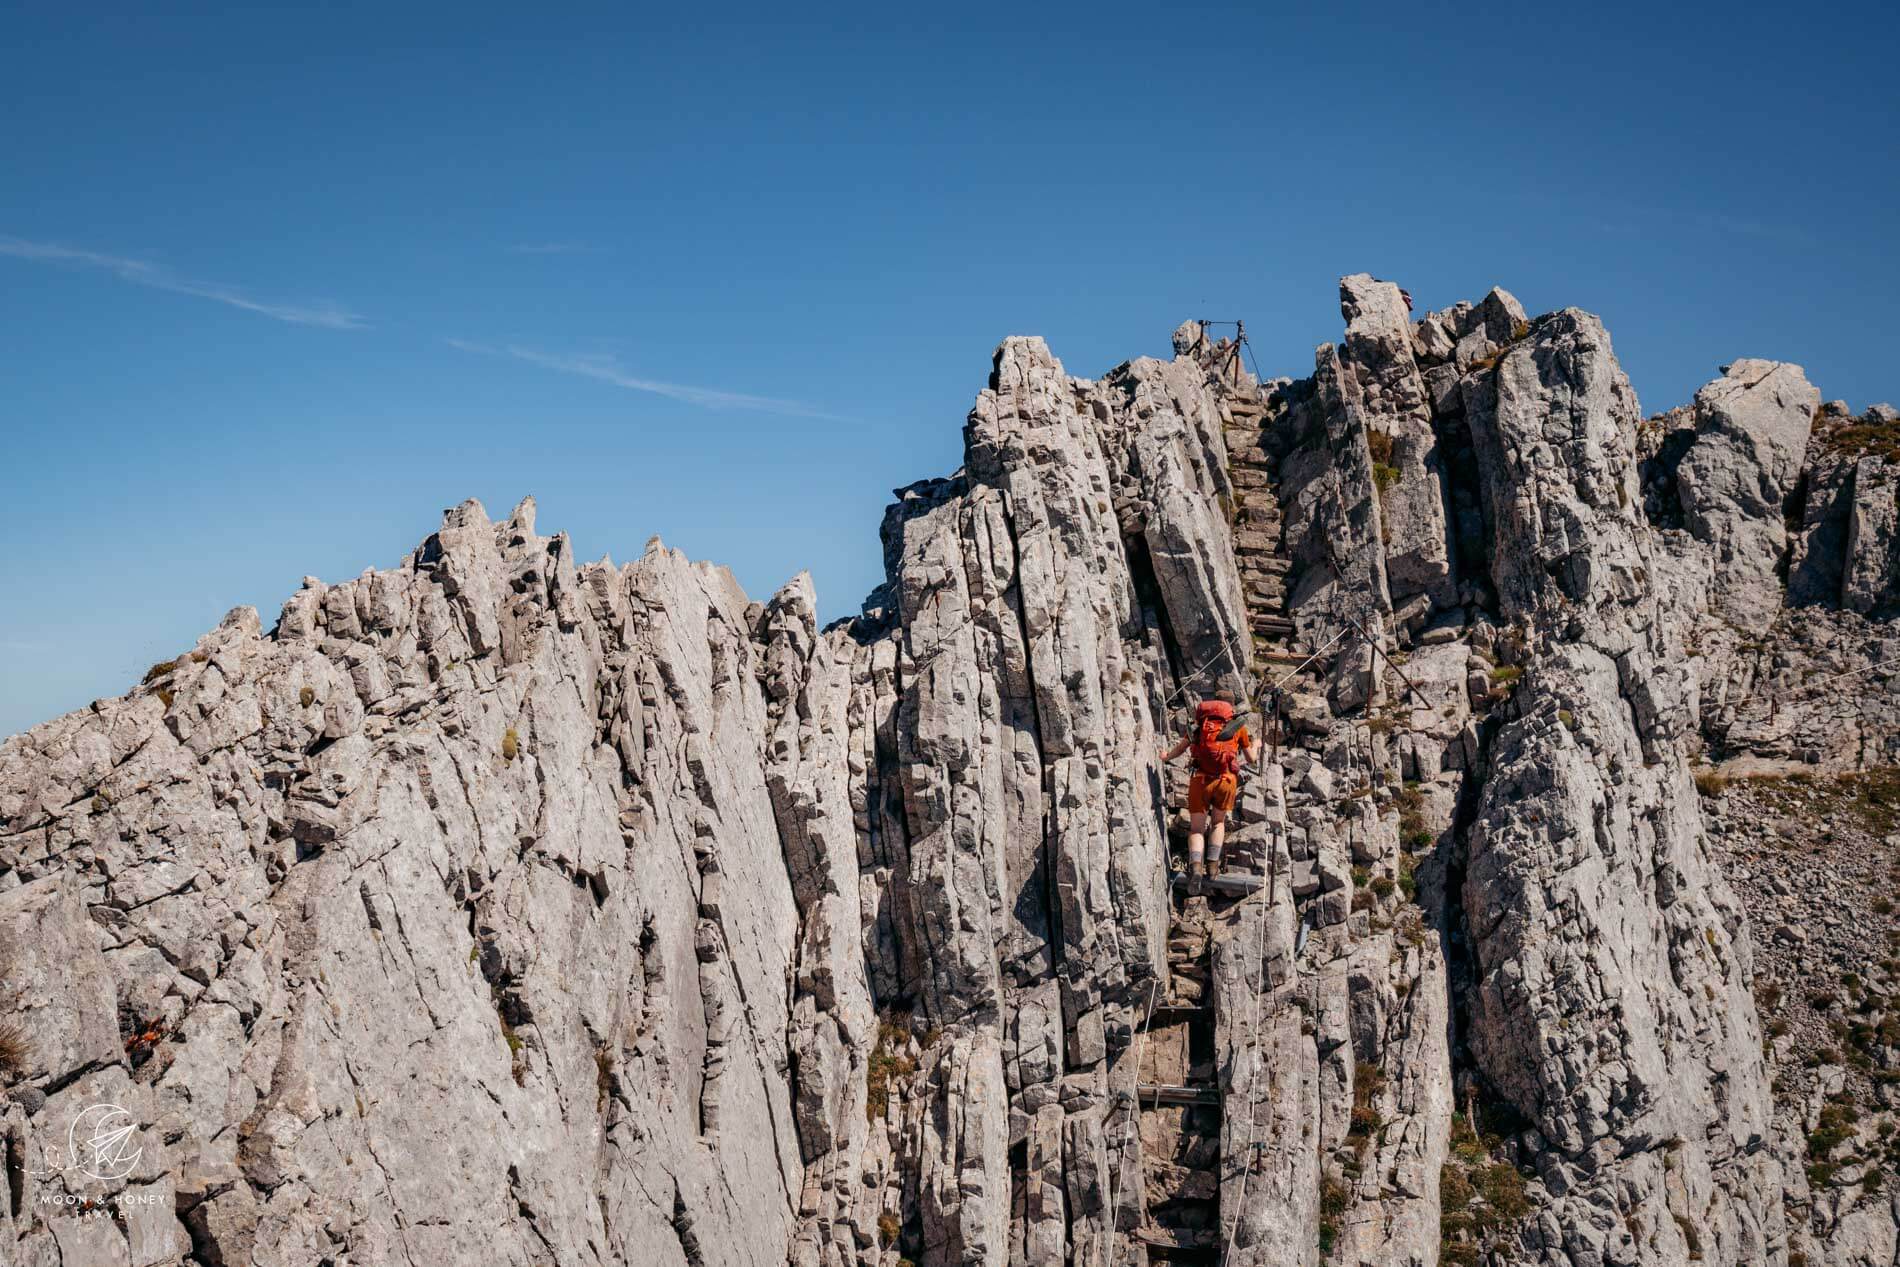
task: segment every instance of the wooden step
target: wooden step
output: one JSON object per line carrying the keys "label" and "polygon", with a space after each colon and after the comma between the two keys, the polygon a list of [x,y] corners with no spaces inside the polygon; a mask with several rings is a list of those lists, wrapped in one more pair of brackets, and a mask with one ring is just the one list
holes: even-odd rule
{"label": "wooden step", "polygon": [[1179,1228],[1144,1225],[1131,1232],[1134,1238],[1145,1245],[1160,1249],[1185,1250],[1213,1250],[1219,1247],[1219,1232],[1214,1229],[1199,1229]]}
{"label": "wooden step", "polygon": [[[1202,891],[1231,896],[1243,896],[1257,891],[1262,885],[1261,875],[1239,872],[1231,872],[1210,878],[1206,877],[1201,878]],[[1187,890],[1188,878],[1185,874],[1177,873],[1173,876],[1173,886],[1183,891]]]}
{"label": "wooden step", "polygon": [[1296,632],[1296,627],[1292,621],[1281,616],[1269,615],[1250,616],[1250,626],[1255,632],[1285,636]]}
{"label": "wooden step", "polygon": [[1146,1019],[1148,1027],[1164,1026],[1212,1019],[1214,1014],[1213,1007],[1203,1004],[1196,1005],[1182,1004],[1157,1004]]}
{"label": "wooden step", "polygon": [[1209,1084],[1195,1085],[1139,1084],[1138,1089],[1139,1102],[1146,1107],[1169,1106],[1217,1106],[1221,1103],[1219,1087]]}

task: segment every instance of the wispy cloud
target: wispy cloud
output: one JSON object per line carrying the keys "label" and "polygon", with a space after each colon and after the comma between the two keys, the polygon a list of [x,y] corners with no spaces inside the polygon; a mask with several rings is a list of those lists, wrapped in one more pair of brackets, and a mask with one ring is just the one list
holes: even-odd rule
{"label": "wispy cloud", "polygon": [[543,256],[584,254],[593,253],[599,249],[586,243],[570,242],[519,243],[506,249],[512,254]]}
{"label": "wispy cloud", "polygon": [[449,345],[463,351],[482,355],[513,358],[552,371],[590,378],[630,390],[652,394],[707,408],[751,410],[793,416],[836,420],[837,416],[800,402],[712,388],[673,383],[636,376],[623,370],[614,358],[602,355],[569,355],[551,354],[518,345],[497,346],[453,338],[443,340]]}
{"label": "wispy cloud", "polygon": [[[206,300],[292,324],[342,330],[364,329],[369,323],[357,313],[331,303],[290,303],[258,299],[237,286],[186,277],[152,262],[85,249],[0,235],[0,256],[59,266],[95,270],[135,285]],[[446,344],[472,354],[513,359],[555,372],[593,379],[629,390],[660,396],[703,408],[745,410],[797,417],[834,419],[838,416],[799,401],[647,378],[626,371],[613,356],[604,354],[555,354],[516,344],[498,345],[448,338]],[[523,254],[577,253],[593,249],[580,244],[548,243],[509,248]]]}
{"label": "wispy cloud", "polygon": [[257,299],[236,286],[181,276],[164,267],[145,261],[53,244],[0,236],[0,256],[64,266],[86,268],[109,273],[122,281],[180,295],[209,300],[286,323],[332,329],[360,329],[368,324],[360,315],[331,303],[288,303]]}

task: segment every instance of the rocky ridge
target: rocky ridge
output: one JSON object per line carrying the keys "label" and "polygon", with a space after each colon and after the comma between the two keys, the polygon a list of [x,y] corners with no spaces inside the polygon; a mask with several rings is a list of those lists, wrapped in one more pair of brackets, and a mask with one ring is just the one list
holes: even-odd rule
{"label": "rocky ridge", "polygon": [[[1738,360],[1682,410],[1645,420],[1597,319],[1573,309],[1532,317],[1505,291],[1414,320],[1396,286],[1360,274],[1341,281],[1342,342],[1319,349],[1311,377],[1256,382],[1232,342],[1188,322],[1169,361],[1139,358],[1093,380],[1069,376],[1039,339],[1006,339],[966,424],[963,469],[898,491],[882,527],[887,579],[856,618],[820,629],[808,577],[762,603],[655,541],[638,562],[580,564],[525,503],[499,522],[467,502],[399,566],[331,586],[308,578],[269,631],[244,608],[133,690],[0,745],[0,1033],[7,1242],[20,1262],[240,1263],[1100,1264],[1105,1262],[1614,1264],[1892,1262],[1891,1151],[1837,1140],[1810,1170],[1831,1094],[1887,1105],[1900,1054],[1876,1016],[1841,1074],[1789,1075],[1820,1048],[1774,1032],[1794,976],[1776,936],[1807,921],[1761,904],[1744,820],[1704,810],[1713,779],[1882,770],[1900,762],[1896,415],[1824,404],[1797,366]],[[1270,755],[1238,807],[1232,853],[1257,890],[1196,896],[1177,888],[1185,771],[1156,763],[1194,697],[1224,687],[1250,701]],[[123,1109],[143,1147],[125,1173],[71,1156],[73,1122],[99,1103]],[[1885,969],[1865,968],[1859,1000],[1885,994]]]}

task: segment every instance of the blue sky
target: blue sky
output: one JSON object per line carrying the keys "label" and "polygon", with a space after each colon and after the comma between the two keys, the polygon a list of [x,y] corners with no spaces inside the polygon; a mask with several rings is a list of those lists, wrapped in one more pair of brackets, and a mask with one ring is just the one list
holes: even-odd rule
{"label": "blue sky", "polygon": [[467,495],[499,513],[532,492],[544,531],[567,529],[582,557],[636,557],[649,536],[730,565],[755,597],[810,567],[827,617],[848,614],[879,579],[878,519],[891,487],[955,468],[961,423],[1001,336],[1042,333],[1072,372],[1094,375],[1135,354],[1162,354],[1179,319],[1244,317],[1266,372],[1307,373],[1314,345],[1338,335],[1335,278],[1361,269],[1401,281],[1432,308],[1506,284],[1535,312],[1572,304],[1603,314],[1646,408],[1680,404],[1727,359],[1757,355],[1801,361],[1825,394],[1859,406],[1900,395],[1892,349],[1900,178],[1891,14],[1867,4],[1802,15],[1739,6],[1474,8],[1021,6],[971,22],[890,4],[793,16],[785,6],[570,7],[329,5],[317,16],[266,8],[10,6],[0,93],[0,480],[11,522],[0,577],[0,734],[121,691],[241,602],[272,618],[305,573],[333,580],[394,563]]}

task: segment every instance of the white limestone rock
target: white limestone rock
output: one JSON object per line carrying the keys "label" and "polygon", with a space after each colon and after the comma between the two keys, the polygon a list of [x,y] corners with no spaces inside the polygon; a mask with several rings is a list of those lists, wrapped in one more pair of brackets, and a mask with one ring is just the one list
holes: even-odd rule
{"label": "white limestone rock", "polygon": [[1713,551],[1714,602],[1724,617],[1750,633],[1764,633],[1782,606],[1782,584],[1777,573],[1786,544],[1785,509],[1801,471],[1810,428],[1821,396],[1796,365],[1744,358],[1724,368],[1724,376],[1698,390],[1694,414],[1695,438],[1676,471],[1685,521],[1691,533]]}
{"label": "white limestone rock", "polygon": [[[1807,430],[1818,396],[1793,366],[1739,361],[1682,416],[1646,429],[1600,323],[1571,309],[1531,321],[1505,290],[1411,323],[1396,287],[1359,274],[1342,280],[1343,343],[1320,348],[1313,379],[1259,386],[1186,322],[1170,362],[1141,357],[1090,381],[1071,377],[1039,339],[1006,339],[967,419],[962,470],[900,490],[881,527],[887,578],[857,617],[821,630],[808,576],[755,604],[724,571],[652,544],[634,564],[578,564],[565,537],[537,535],[532,500],[496,523],[469,501],[398,567],[298,589],[269,633],[243,608],[131,692],[0,743],[0,1013],[33,1035],[0,1103],[0,1152],[65,1194],[152,1194],[123,1221],[74,1222],[8,1199],[0,1234],[18,1261],[482,1261],[822,1267],[1137,1261],[1148,1184],[1133,1094],[1144,1005],[1171,990],[1216,1004],[1211,1078],[1222,1090],[1219,1167],[1195,1177],[1233,1264],[1376,1263],[1436,1262],[1454,1099],[1508,1102],[1530,1124],[1499,1147],[1524,1176],[1533,1212],[1492,1247],[1501,1262],[1622,1265],[1779,1263],[1791,1244],[1877,1257],[1900,1225],[1875,1204],[1834,1210],[1826,1238],[1790,1231],[1783,1200],[1808,1201],[1798,1139],[1778,1137],[1750,983],[1753,931],[1710,856],[1687,756],[1858,766],[1900,761],[1891,464]],[[1186,772],[1157,766],[1197,695],[1260,685],[1253,632],[1286,620],[1287,726],[1245,795],[1230,843],[1267,883],[1212,922],[1211,972],[1171,966],[1168,849]],[[100,1099],[124,1106],[148,1147],[137,1170],[100,1189],[49,1164],[70,1118]],[[1283,613],[1243,591],[1236,544],[1287,579]],[[1266,487],[1283,519],[1232,524],[1236,496]]]}
{"label": "white limestone rock", "polygon": [[1710,861],[1683,747],[1694,726],[1692,685],[1649,581],[1650,545],[1634,503],[1636,403],[1597,320],[1570,309],[1547,320],[1479,383],[1467,377],[1465,396],[1495,532],[1491,566],[1504,620],[1525,624],[1534,651],[1508,720],[1489,746],[1489,771],[1471,831],[1464,900],[1481,972],[1472,999],[1472,1046],[1485,1076],[1536,1126],[1546,1178],[1537,1228],[1523,1237],[1534,1262],[1674,1262],[1687,1252],[1682,1227],[1692,1227],[1703,1262],[1758,1263],[1781,1238],[1780,1173],[1758,1152],[1769,1131],[1769,1094],[1750,991],[1750,939],[1736,901]]}

